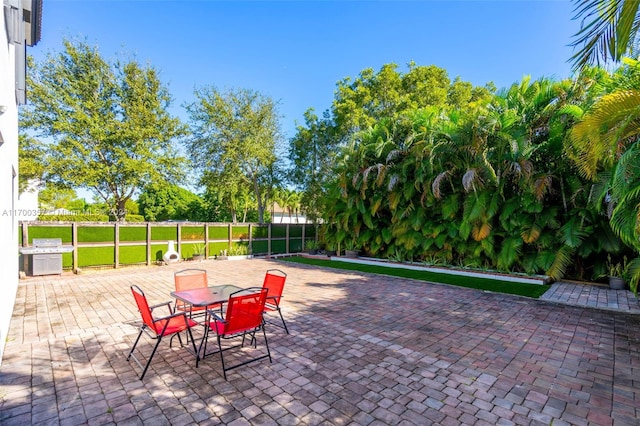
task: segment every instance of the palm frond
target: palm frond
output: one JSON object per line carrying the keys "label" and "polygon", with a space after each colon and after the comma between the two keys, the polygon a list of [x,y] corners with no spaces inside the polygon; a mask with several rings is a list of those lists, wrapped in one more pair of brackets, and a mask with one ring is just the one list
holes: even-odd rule
{"label": "palm frond", "polygon": [[593,109],[583,116],[582,120],[573,127],[570,132],[570,138],[571,142],[568,153],[585,177],[592,179],[596,176],[600,166],[609,167],[617,161],[621,154],[627,141],[640,135],[640,91],[632,90],[613,92],[604,96],[594,105]]}
{"label": "palm frond", "polygon": [[574,0],[579,4],[574,10],[574,19],[582,19],[581,28],[579,32],[575,34],[576,40],[571,43],[572,47],[582,46],[570,59],[573,64],[574,71],[592,63],[598,65],[606,63],[610,59],[617,62],[627,52],[631,42],[638,28],[637,16],[640,4],[639,0],[588,0],[584,1]]}
{"label": "palm frond", "polygon": [[475,241],[481,241],[488,237],[490,235],[491,231],[492,228],[490,224],[486,222],[482,222],[484,223],[474,225],[473,229],[472,230],[472,236]]}
{"label": "palm frond", "polygon": [[449,176],[449,171],[445,171],[438,174],[432,183],[432,191],[437,200],[442,198],[441,188],[441,185],[445,178]]}
{"label": "palm frond", "polygon": [[550,278],[554,280],[558,280],[563,277],[567,267],[572,261],[573,255],[575,249],[564,244],[556,253],[555,257],[553,262],[549,268],[546,273]]}
{"label": "palm frond", "polygon": [[515,238],[511,237],[513,238],[508,238],[503,241],[502,246],[497,258],[497,265],[498,269],[503,270],[509,270],[513,264],[517,261],[520,255],[523,241],[519,238]]}

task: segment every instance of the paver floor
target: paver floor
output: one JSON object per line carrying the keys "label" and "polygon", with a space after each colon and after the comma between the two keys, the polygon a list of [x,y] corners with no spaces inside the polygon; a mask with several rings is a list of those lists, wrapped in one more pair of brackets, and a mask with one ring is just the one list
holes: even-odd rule
{"label": "paver floor", "polygon": [[[396,278],[318,268],[271,260],[211,261],[157,267],[116,270],[49,277],[34,277],[21,280],[0,376],[0,425],[187,425],[191,424],[270,425],[382,425],[411,424],[420,425],[640,425],[640,319],[632,296],[630,309],[612,306],[607,310],[566,304],[572,291],[556,286],[557,297],[544,301]],[[136,363],[125,360],[140,322],[129,287],[133,283],[143,288],[152,304],[167,301],[173,286],[173,272],[188,267],[207,268],[211,284],[261,285],[265,270],[276,267],[288,273],[283,309],[291,334],[272,326],[267,329],[274,362],[261,361],[231,371],[224,381],[218,357],[205,358],[196,369],[195,360],[184,348],[163,341],[144,380],[138,380]],[[149,338],[140,345],[148,353],[154,344]]]}

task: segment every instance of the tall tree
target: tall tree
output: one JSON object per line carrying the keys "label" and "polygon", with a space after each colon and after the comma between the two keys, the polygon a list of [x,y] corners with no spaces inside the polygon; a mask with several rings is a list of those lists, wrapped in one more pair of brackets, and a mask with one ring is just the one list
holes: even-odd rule
{"label": "tall tree", "polygon": [[117,61],[111,64],[103,59],[97,49],[83,42],[64,41],[64,51],[52,53],[29,74],[30,103],[21,110],[21,129],[33,131],[36,137],[45,138],[47,167],[44,179],[74,188],[84,188],[93,192],[108,205],[112,215],[119,221],[124,220],[126,210],[125,205],[138,189],[153,181],[162,180],[175,181],[181,174],[183,162],[172,144],[173,138],[186,134],[186,128],[167,112],[171,99],[167,89],[161,84],[155,68],[142,66],[134,61]]}
{"label": "tall tree", "polygon": [[190,119],[192,135],[187,142],[187,149],[195,165],[202,173],[200,183],[206,186],[220,184],[222,193],[229,203],[244,199],[243,191],[250,191],[256,199],[259,223],[264,223],[264,212],[267,205],[267,197],[277,178],[277,149],[282,140],[276,103],[269,97],[248,89],[237,89],[224,92],[210,86],[196,89],[195,94],[198,100],[186,106]]}
{"label": "tall tree", "polygon": [[307,218],[316,222],[320,215],[320,200],[325,191],[325,184],[330,175],[331,167],[336,154],[339,141],[335,136],[334,126],[327,111],[321,119],[314,112],[312,108],[305,112],[305,126],[299,125],[295,136],[289,142],[289,158],[291,165],[289,176],[290,180],[297,189],[301,190],[300,199],[301,207]]}

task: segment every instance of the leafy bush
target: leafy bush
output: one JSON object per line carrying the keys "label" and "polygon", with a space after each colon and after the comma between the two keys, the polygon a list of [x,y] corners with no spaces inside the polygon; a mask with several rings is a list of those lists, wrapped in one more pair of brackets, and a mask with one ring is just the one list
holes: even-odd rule
{"label": "leafy bush", "polygon": [[135,214],[127,214],[125,217],[125,221],[128,222],[134,222],[138,223],[141,222],[145,222],[145,220],[144,216]]}
{"label": "leafy bush", "polygon": [[39,215],[38,218],[39,221],[56,222],[56,221],[63,222],[109,222],[109,216],[101,214],[76,214],[72,215]]}

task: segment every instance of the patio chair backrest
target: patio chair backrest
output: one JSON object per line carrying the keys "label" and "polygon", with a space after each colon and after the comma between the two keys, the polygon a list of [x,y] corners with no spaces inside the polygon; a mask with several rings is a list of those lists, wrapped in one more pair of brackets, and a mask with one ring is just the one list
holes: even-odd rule
{"label": "patio chair backrest", "polygon": [[[256,288],[239,291],[237,296],[231,295],[228,302],[225,320],[224,331],[224,335],[236,334],[255,329],[261,325],[263,320],[263,313],[268,290],[264,288]],[[247,291],[255,291],[247,295]]]}
{"label": "patio chair backrest", "polygon": [[207,271],[200,269],[185,269],[187,270],[177,271],[174,275],[175,285],[176,291],[190,290],[193,289],[207,287],[208,285]]}
{"label": "patio chair backrest", "polygon": [[134,298],[143,321],[147,326],[153,330],[155,330],[155,327],[152,313],[145,295],[143,291],[136,285],[132,285],[131,288]]}
{"label": "patio chair backrest", "polygon": [[266,271],[266,272],[263,284],[263,288],[268,289],[268,295],[269,299],[275,299],[276,303],[279,303],[279,300],[282,296],[283,290],[287,276],[284,272],[278,269],[271,269]]}

